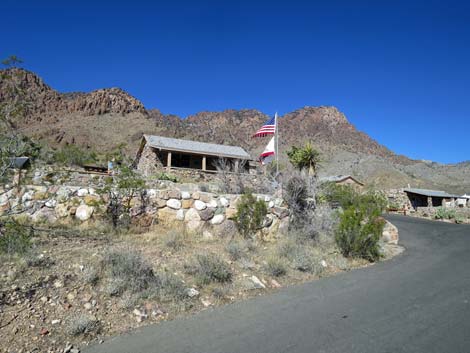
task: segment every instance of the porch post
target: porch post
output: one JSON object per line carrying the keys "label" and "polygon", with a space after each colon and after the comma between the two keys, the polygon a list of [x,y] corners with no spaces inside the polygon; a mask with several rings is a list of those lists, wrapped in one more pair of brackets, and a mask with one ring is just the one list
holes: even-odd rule
{"label": "porch post", "polygon": [[202,170],[205,171],[206,171],[206,156],[203,156],[202,159]]}
{"label": "porch post", "polygon": [[169,169],[171,168],[171,164],[172,154],[171,152],[168,152],[167,157],[167,168]]}

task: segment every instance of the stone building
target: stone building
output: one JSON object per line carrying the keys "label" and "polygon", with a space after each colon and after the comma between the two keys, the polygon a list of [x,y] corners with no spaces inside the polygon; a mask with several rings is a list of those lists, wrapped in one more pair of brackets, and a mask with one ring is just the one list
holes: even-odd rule
{"label": "stone building", "polygon": [[445,191],[436,190],[432,190],[412,188],[408,188],[403,190],[407,195],[412,207],[416,210],[420,207],[454,207],[456,200],[459,196],[446,193]]}
{"label": "stone building", "polygon": [[364,186],[364,184],[356,179],[350,175],[338,175],[334,176],[328,176],[322,177],[318,180],[323,183],[330,182],[332,182],[339,185],[349,185],[361,191]]}
{"label": "stone building", "polygon": [[192,170],[205,173],[217,173],[217,165],[223,163],[224,170],[228,172],[235,172],[251,174],[256,174],[257,163],[252,160],[249,154],[242,147],[208,143],[150,135],[144,135],[136,157],[135,164],[136,168],[144,175],[150,175],[173,169],[177,169]]}

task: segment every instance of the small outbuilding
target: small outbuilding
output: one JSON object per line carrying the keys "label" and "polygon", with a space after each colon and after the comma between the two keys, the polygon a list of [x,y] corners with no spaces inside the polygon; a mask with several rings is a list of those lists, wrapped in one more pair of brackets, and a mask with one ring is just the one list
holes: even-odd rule
{"label": "small outbuilding", "polygon": [[217,165],[222,159],[225,166],[230,171],[250,173],[256,173],[256,166],[251,159],[250,155],[241,147],[209,143],[151,135],[144,135],[136,157],[135,164],[136,168],[144,174],[149,175],[171,169],[180,169],[195,170],[203,172],[217,172]]}
{"label": "small outbuilding", "polygon": [[325,183],[329,182],[334,183],[338,185],[348,185],[358,189],[362,189],[364,187],[364,183],[361,182],[352,176],[350,175],[337,175],[335,176],[330,176],[320,177],[319,180],[321,183]]}
{"label": "small outbuilding", "polygon": [[419,207],[440,207],[442,206],[447,207],[451,207],[455,205],[455,201],[459,196],[447,193],[448,192],[437,190],[432,190],[412,188],[408,188],[403,190],[407,195],[413,208],[416,209]]}

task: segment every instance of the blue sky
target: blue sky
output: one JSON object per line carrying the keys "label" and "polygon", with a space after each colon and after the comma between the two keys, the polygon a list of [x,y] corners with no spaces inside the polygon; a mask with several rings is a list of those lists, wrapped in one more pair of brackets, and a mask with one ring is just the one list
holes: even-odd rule
{"label": "blue sky", "polygon": [[35,71],[51,86],[60,91],[87,91],[105,87],[121,87],[142,101],[147,108],[158,108],[164,113],[172,113],[183,117],[204,110],[253,108],[272,115],[276,110],[281,114],[306,106],[331,105],[338,107],[354,125],[394,151],[415,158],[451,163],[470,159],[470,2],[446,1],[251,1],[74,1],[23,1],[3,0],[0,5],[2,20],[0,51],[2,58],[15,54],[25,61],[25,68]]}

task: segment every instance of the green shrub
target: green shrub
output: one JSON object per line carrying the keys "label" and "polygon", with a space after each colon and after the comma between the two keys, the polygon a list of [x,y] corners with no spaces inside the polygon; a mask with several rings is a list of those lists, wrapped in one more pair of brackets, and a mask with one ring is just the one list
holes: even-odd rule
{"label": "green shrub", "polygon": [[164,173],[166,172],[162,172],[156,175],[156,177],[157,180],[165,180],[175,182],[175,183],[179,181],[178,180],[176,176],[170,174]]}
{"label": "green shrub", "polygon": [[195,260],[195,264],[187,266],[188,272],[195,275],[198,282],[202,284],[208,284],[212,282],[217,282],[221,283],[230,282],[232,279],[233,275],[232,271],[227,263],[221,258],[215,254],[198,254]]}
{"label": "green shrub", "polygon": [[456,218],[456,214],[455,210],[443,207],[438,207],[434,216],[435,219],[454,219]]}
{"label": "green shrub", "polygon": [[0,254],[2,253],[10,256],[15,255],[23,255],[27,253],[31,248],[31,238],[33,234],[32,229],[10,218],[5,220],[0,221]]}
{"label": "green shrub", "polygon": [[54,152],[53,160],[57,163],[69,166],[82,166],[83,164],[96,162],[97,156],[95,152],[82,149],[76,145],[66,145],[58,150]]}
{"label": "green shrub", "polygon": [[264,267],[265,271],[270,275],[275,277],[279,277],[285,275],[287,272],[288,265],[286,261],[278,256],[273,255],[268,258]]}
{"label": "green shrub", "polygon": [[240,202],[237,205],[237,212],[235,216],[235,222],[240,233],[244,238],[248,238],[253,236],[261,227],[267,213],[267,208],[265,202],[262,200],[258,200],[250,193],[245,193],[241,198]]}
{"label": "green shrub", "polygon": [[381,194],[373,192],[369,192],[365,194],[359,194],[351,188],[347,189],[341,186],[340,190],[347,191],[341,195],[346,196],[341,200],[343,211],[339,216],[340,220],[336,233],[335,240],[343,255],[347,257],[357,257],[366,259],[370,261],[375,261],[379,259],[381,255],[378,243],[381,237],[385,223],[380,217],[386,206],[386,200]]}

